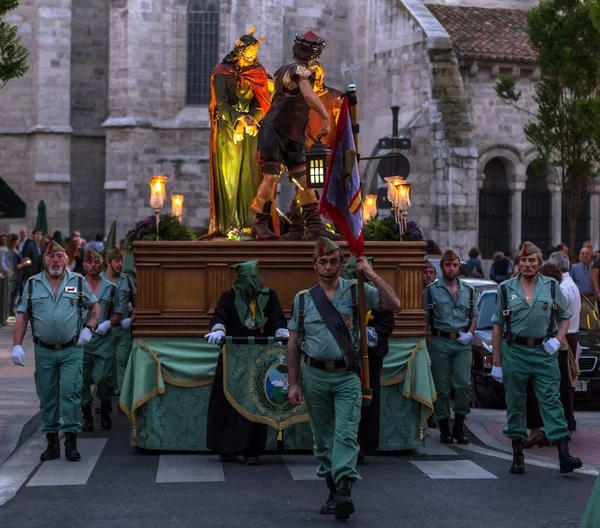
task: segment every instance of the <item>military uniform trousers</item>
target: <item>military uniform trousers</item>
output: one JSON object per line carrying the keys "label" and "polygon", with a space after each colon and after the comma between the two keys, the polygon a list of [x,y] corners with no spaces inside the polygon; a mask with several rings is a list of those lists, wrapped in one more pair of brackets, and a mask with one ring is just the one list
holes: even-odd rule
{"label": "military uniform trousers", "polygon": [[42,424],[42,433],[72,432],[77,433],[81,432],[80,411],[82,380],[82,349],[74,346],[69,347],[54,351],[35,344],[35,382],[37,394],[40,401],[40,408]]}
{"label": "military uniform trousers", "polygon": [[434,416],[437,421],[450,419],[450,403],[451,387],[454,387],[454,412],[464,415],[470,414],[469,400],[470,396],[470,385],[472,356],[470,344],[464,345],[452,340],[440,337],[431,337],[428,346],[431,362],[431,369],[437,394],[437,399],[434,404]]}
{"label": "military uniform trousers", "polygon": [[360,378],[355,374],[349,373],[343,368],[330,372],[305,365],[302,370],[303,376],[303,390],[314,441],[313,452],[320,465],[316,473],[321,479],[331,475],[337,484],[343,476],[355,481],[360,477],[356,469],[357,458],[359,453],[358,430],[361,414],[362,392]]}
{"label": "military uniform trousers", "polygon": [[113,395],[113,383],[114,353],[115,335],[112,328],[103,336],[93,335],[89,344],[84,347],[83,358],[83,387],[82,391],[81,406],[86,407],[92,405],[93,401],[91,390],[92,381],[96,386],[96,394],[100,400],[111,400]]}
{"label": "military uniform trousers", "polygon": [[121,391],[125,374],[125,373],[132,349],[132,334],[130,328],[125,329],[119,326],[109,330],[115,334],[114,351],[116,365],[117,383],[117,388]]}
{"label": "military uniform trousers", "polygon": [[551,356],[546,353],[542,346],[530,348],[514,344],[510,346],[503,340],[502,351],[502,365],[503,379],[507,409],[507,425],[502,433],[509,438],[515,440],[527,438],[526,415],[526,392],[528,381],[531,379],[548,440],[554,442],[563,438],[571,438],[564,414],[564,410],[559,398],[560,394],[560,373],[558,361],[558,352]]}

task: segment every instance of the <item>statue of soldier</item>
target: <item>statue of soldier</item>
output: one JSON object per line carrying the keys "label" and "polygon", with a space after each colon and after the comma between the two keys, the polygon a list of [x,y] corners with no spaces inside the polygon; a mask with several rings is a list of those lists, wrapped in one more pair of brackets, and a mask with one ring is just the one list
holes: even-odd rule
{"label": "statue of soldier", "polygon": [[331,239],[338,237],[328,231],[321,221],[318,211],[318,197],[315,191],[307,186],[305,155],[305,131],[309,116],[309,108],[320,114],[323,121],[318,137],[327,136],[331,130],[331,120],[325,107],[313,89],[315,75],[310,66],[320,55],[325,46],[325,41],[311,31],[303,35],[297,34],[294,41],[293,58],[279,69],[275,75],[275,91],[271,107],[262,121],[258,136],[258,157],[263,178],[251,207],[257,216],[254,226],[256,237],[260,240],[276,240],[280,237],[269,229],[268,223],[275,200],[276,184],[284,165],[287,169],[288,177],[297,181],[295,200],[301,209],[301,217],[308,230],[310,240],[316,240],[320,235]]}
{"label": "statue of soldier", "polygon": [[[28,322],[30,322],[35,346],[35,372],[37,393],[40,400],[42,432],[46,434],[47,447],[40,457],[42,461],[52,460],[60,457],[59,430],[65,433],[65,458],[70,461],[77,461],[81,458],[76,445],[77,433],[81,432],[80,411],[82,380],[82,347],[89,343],[99,321],[100,311],[98,300],[82,276],[66,269],[67,257],[64,249],[53,240],[47,247],[44,256],[45,271],[33,276],[26,282],[13,333],[13,345],[12,360],[16,365],[25,366],[25,354],[22,344]],[[87,310],[87,322],[84,327],[83,310]]]}

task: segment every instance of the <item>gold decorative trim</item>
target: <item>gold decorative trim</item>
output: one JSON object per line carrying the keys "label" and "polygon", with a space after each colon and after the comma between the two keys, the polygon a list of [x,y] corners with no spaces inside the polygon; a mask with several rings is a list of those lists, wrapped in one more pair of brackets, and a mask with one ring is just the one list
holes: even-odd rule
{"label": "gold decorative trim", "polygon": [[277,422],[277,421],[265,416],[261,416],[250,413],[241,407],[228,391],[227,384],[227,378],[226,373],[227,364],[226,345],[223,345],[221,351],[223,355],[223,383],[224,393],[228,401],[234,408],[238,412],[245,418],[253,422],[265,424],[270,426],[279,431],[282,431],[288,427],[295,424],[309,421],[308,413],[294,416],[282,422]]}

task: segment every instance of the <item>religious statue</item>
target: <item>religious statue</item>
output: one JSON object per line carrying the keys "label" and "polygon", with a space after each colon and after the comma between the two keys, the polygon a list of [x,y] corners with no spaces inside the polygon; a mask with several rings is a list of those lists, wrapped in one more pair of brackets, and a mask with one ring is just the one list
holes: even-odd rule
{"label": "religious statue", "polygon": [[325,41],[312,32],[296,35],[292,51],[294,57],[275,73],[275,91],[271,108],[262,121],[258,136],[258,151],[259,163],[263,178],[251,207],[257,216],[254,228],[256,237],[260,240],[276,240],[281,238],[270,229],[268,223],[273,212],[277,182],[284,165],[287,170],[287,175],[297,186],[295,200],[300,209],[303,223],[308,229],[309,238],[314,241],[320,236],[337,239],[339,237],[329,231],[321,221],[318,211],[318,198],[316,192],[307,186],[305,155],[305,131],[309,116],[309,108],[320,114],[323,121],[317,137],[327,136],[331,131],[331,120],[327,111],[317,95],[313,90],[315,75],[310,66],[320,55],[325,46]]}
{"label": "religious statue", "polygon": [[255,28],[251,27],[246,35],[241,36],[235,43],[234,49],[226,55],[222,62],[216,66],[211,75],[211,99],[209,109],[211,125],[210,148],[210,212],[209,235],[225,234],[233,227],[251,227],[253,214],[251,204],[261,180],[260,170],[256,158],[258,129],[271,104],[267,71],[258,61],[257,52],[264,38],[255,39],[254,34]]}

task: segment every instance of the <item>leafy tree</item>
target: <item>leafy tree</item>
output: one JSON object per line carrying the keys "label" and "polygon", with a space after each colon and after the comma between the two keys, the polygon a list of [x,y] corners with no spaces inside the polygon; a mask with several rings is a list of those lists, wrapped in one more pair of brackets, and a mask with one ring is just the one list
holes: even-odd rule
{"label": "leafy tree", "polygon": [[29,53],[27,49],[20,44],[20,38],[18,35],[18,26],[9,24],[3,21],[3,17],[10,11],[15,9],[18,5],[18,0],[0,0],[0,90],[7,84],[9,80],[23,76],[28,69],[26,62]]}
{"label": "leafy tree", "polygon": [[588,186],[596,174],[600,159],[600,31],[594,24],[600,25],[600,0],[542,0],[539,5],[528,13],[528,30],[530,41],[539,55],[538,62],[542,75],[533,97],[538,106],[536,112],[529,112],[518,105],[522,93],[516,89],[516,79],[502,77],[495,87],[497,95],[509,106],[531,113],[532,119],[524,128],[525,136],[537,149],[540,160],[546,163],[562,193],[563,206],[567,214],[570,228],[570,252],[574,254],[578,218],[584,208],[589,193]]}

